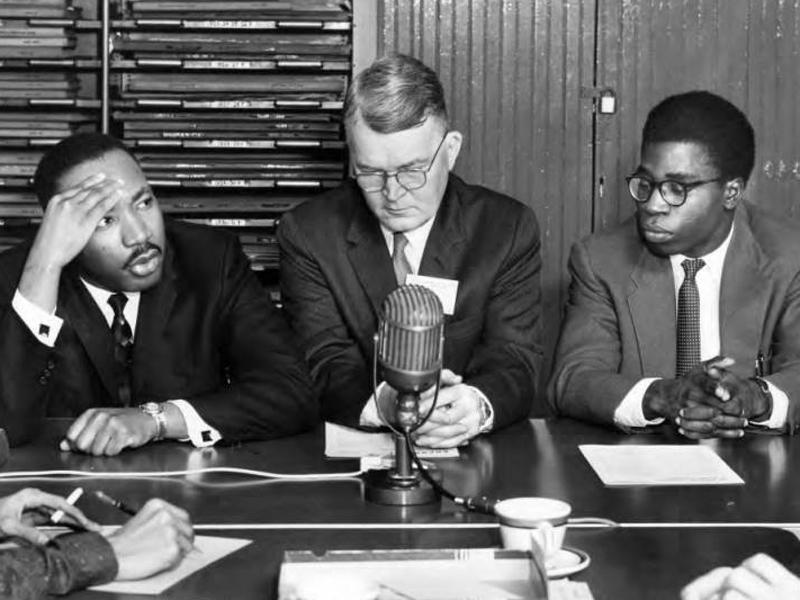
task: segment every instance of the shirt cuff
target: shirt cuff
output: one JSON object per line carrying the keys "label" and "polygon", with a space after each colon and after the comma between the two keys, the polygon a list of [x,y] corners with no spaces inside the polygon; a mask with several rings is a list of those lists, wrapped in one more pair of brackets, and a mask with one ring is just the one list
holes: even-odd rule
{"label": "shirt cuff", "polygon": [[195,447],[207,447],[212,446],[222,438],[220,433],[205,422],[189,402],[181,399],[176,399],[167,401],[178,408],[182,415],[186,424],[188,437],[178,441],[191,441]]}
{"label": "shirt cuff", "polygon": [[660,417],[652,420],[647,420],[643,413],[643,401],[646,390],[652,382],[660,378],[643,378],[636,383],[627,393],[614,412],[614,422],[617,426],[624,427],[644,427],[654,425],[658,425],[664,422],[664,418]]}
{"label": "shirt cuff", "polygon": [[467,387],[475,393],[482,403],[482,415],[478,433],[481,434],[489,432],[493,428],[494,422],[494,411],[491,403],[483,392],[482,392],[476,387],[467,385]]}
{"label": "shirt cuff", "polygon": [[772,396],[772,411],[770,416],[766,421],[750,422],[754,425],[765,427],[772,429],[782,429],[786,423],[788,412],[788,395],[769,381],[764,379]]}
{"label": "shirt cuff", "polygon": [[37,339],[43,344],[49,347],[53,347],[63,324],[63,320],[55,315],[55,311],[49,312],[44,310],[24,297],[17,288],[12,301],[12,307],[26,326]]}

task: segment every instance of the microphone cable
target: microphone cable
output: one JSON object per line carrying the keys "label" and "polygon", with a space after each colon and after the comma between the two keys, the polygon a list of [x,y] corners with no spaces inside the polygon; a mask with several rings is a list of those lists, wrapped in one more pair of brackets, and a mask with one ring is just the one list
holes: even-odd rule
{"label": "microphone cable", "polygon": [[455,495],[446,489],[432,477],[417,455],[411,435],[411,431],[405,431],[403,434],[412,459],[423,479],[430,484],[437,493],[458,505],[462,506],[468,510],[492,515],[496,514],[494,508],[497,500],[491,499],[485,496],[468,496],[460,497]]}

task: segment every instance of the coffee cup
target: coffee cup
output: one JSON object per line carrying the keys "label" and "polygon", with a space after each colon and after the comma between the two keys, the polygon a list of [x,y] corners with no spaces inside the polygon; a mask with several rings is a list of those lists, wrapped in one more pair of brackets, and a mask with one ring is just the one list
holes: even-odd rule
{"label": "coffee cup", "polygon": [[518,497],[496,502],[495,513],[499,517],[502,543],[504,548],[530,551],[534,542],[540,548],[546,561],[552,561],[561,549],[566,531],[568,518],[571,512],[571,506],[567,503],[556,499],[540,497]]}

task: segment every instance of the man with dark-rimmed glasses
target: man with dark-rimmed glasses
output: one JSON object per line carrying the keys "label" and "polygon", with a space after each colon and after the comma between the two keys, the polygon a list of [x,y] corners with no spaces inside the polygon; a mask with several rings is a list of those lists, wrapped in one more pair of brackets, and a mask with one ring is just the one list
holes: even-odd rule
{"label": "man with dark-rimmed glasses", "polygon": [[[476,436],[526,417],[536,396],[535,387],[541,365],[539,272],[541,264],[538,226],[532,211],[515,200],[480,187],[469,185],[451,173],[461,146],[462,135],[449,127],[442,86],[434,72],[416,59],[396,54],[379,60],[356,76],[345,100],[345,121],[353,176],[336,190],[308,202],[282,218],[278,235],[281,246],[281,289],[284,306],[301,343],[322,396],[322,415],[328,420],[363,426],[381,426],[372,396],[371,372],[374,334],[381,302],[398,284],[433,280],[445,298],[446,311],[443,386],[432,418],[417,431],[419,445],[446,447],[461,445]],[[384,384],[378,390],[381,401],[392,399],[393,390]]]}
{"label": "man with dark-rimmed glasses", "polygon": [[745,115],[729,102],[709,92],[691,92],[666,98],[651,111],[644,126],[639,167],[627,179],[628,189],[636,205],[636,216],[615,228],[592,236],[574,246],[569,265],[572,278],[568,303],[548,391],[550,403],[559,414],[618,426],[624,430],[663,424],[690,438],[719,437],[736,438],[755,430],[782,430],[793,434],[800,422],[800,236],[797,227],[767,215],[745,201],[746,185],[754,164],[754,132]]}

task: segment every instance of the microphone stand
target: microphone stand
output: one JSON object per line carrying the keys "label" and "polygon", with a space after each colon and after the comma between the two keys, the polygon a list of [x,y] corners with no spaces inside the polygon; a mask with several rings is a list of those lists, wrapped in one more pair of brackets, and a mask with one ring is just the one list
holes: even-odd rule
{"label": "microphone stand", "polygon": [[[395,405],[395,421],[397,428],[385,417],[378,397],[377,388],[373,385],[375,402],[380,416],[393,432],[395,445],[395,466],[390,469],[371,469],[364,474],[366,500],[379,504],[400,506],[419,505],[435,503],[440,501],[440,495],[433,485],[414,470],[410,445],[410,434],[427,421],[435,407],[440,387],[440,371],[436,373],[434,398],[430,408],[423,417],[419,419],[419,405],[420,393],[416,391],[406,392],[399,392]],[[373,382],[377,381],[377,352],[373,364]],[[442,479],[438,472],[432,473],[426,473],[434,479]]]}

